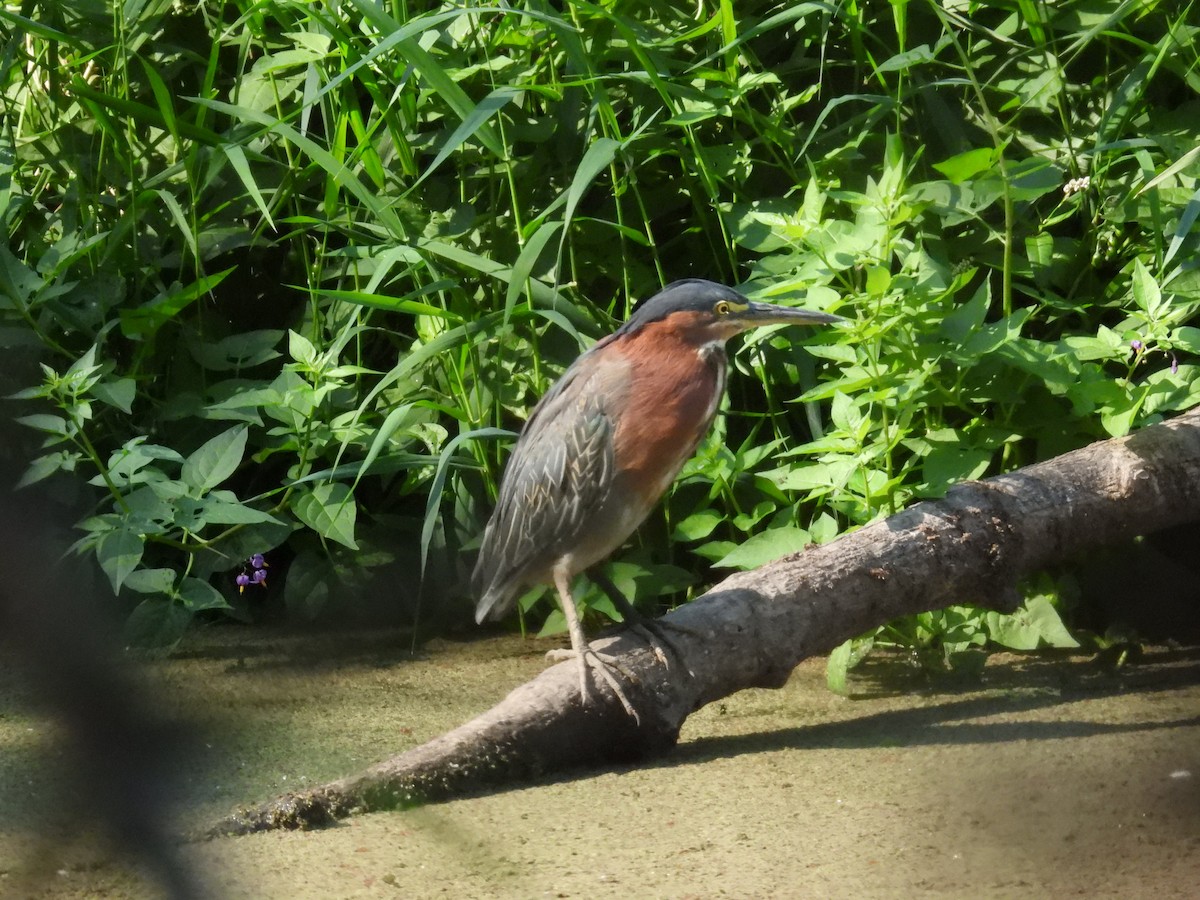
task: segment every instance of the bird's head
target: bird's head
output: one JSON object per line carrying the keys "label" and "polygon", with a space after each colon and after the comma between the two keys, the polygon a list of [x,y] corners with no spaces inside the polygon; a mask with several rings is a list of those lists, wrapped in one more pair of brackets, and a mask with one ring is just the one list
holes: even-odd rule
{"label": "bird's head", "polygon": [[744,331],[770,324],[832,324],[847,321],[841,317],[826,313],[750,300],[731,288],[707,280],[691,279],[674,282],[638,306],[630,317],[618,331],[617,335],[631,335],[653,324],[680,333],[688,342],[701,345],[721,343]]}

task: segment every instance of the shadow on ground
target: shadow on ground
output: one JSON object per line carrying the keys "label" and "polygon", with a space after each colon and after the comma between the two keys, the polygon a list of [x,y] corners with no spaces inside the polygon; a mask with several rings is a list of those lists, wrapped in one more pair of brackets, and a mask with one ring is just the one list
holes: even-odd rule
{"label": "shadow on ground", "polygon": [[[802,664],[784,690],[750,690],[697,712],[686,724],[677,750],[645,766],[597,770],[412,811],[363,816],[322,832],[257,835],[190,845],[184,851],[214,898],[405,897],[711,897],[897,897],[1192,896],[1200,865],[1200,651],[1148,652],[1142,664],[1114,674],[1073,658],[995,657],[975,686],[931,684],[899,664],[871,663],[851,683],[860,699],[846,700],[825,690],[822,660]],[[488,707],[542,668],[545,643],[508,637],[461,643],[437,641],[413,658],[400,634],[317,636],[220,627],[194,635],[176,658],[152,662],[145,673],[167,717],[196,722],[205,749],[183,775],[189,829],[234,807],[335,778],[434,737]],[[28,711],[7,712],[24,696],[19,677],[0,669],[0,866],[0,895],[19,897],[155,897],[152,887],[75,821],[38,833],[27,828],[57,791],[53,725]]]}

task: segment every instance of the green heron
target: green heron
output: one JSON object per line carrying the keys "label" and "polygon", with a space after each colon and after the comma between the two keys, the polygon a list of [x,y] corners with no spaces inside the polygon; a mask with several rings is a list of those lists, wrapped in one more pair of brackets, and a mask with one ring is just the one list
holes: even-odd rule
{"label": "green heron", "polygon": [[[673,283],[645,302],[612,334],[581,355],[539,402],[522,429],[503,476],[496,508],[486,528],[471,584],[478,599],[476,621],[504,617],[526,589],[542,583],[556,588],[578,664],[582,701],[589,701],[589,663],[603,677],[630,715],[638,717],[609,670],[613,662],[592,649],[585,638],[571,591],[574,578],[607,558],[641,524],[690,457],[712,423],[724,392],[727,363],[725,341],[748,329],[769,324],[826,324],[845,321],[834,315],[752,301],[730,287],[691,278]],[[603,575],[593,571],[593,581],[602,586],[630,622],[634,609]]]}

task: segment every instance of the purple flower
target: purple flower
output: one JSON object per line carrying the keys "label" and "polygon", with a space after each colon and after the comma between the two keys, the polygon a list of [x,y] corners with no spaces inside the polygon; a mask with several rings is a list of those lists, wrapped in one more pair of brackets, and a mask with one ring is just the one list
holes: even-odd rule
{"label": "purple flower", "polygon": [[249,575],[243,572],[237,575],[235,581],[238,586],[239,594],[243,592],[245,587],[251,583],[251,580]]}
{"label": "purple flower", "polygon": [[264,569],[258,569],[253,573],[252,582],[255,584],[266,585],[267,573]]}
{"label": "purple flower", "polygon": [[1138,339],[1134,339],[1130,341],[1130,345],[1134,352],[1138,353],[1142,352],[1144,346],[1142,341]]}
{"label": "purple flower", "polygon": [[263,554],[257,553],[250,558],[250,567],[257,569],[263,569],[269,567],[264,558]]}

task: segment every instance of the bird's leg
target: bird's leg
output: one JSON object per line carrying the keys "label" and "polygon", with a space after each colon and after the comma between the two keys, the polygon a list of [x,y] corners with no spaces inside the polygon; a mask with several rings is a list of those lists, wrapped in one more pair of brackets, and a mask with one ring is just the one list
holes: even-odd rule
{"label": "bird's leg", "polygon": [[678,626],[667,624],[647,617],[640,613],[622,593],[605,573],[597,568],[588,572],[589,578],[603,590],[620,612],[626,625],[650,645],[659,661],[665,666],[669,666],[664,647],[668,650],[680,661],[686,663],[683,655],[666,634],[667,627],[675,628],[686,634],[691,632]]}
{"label": "bird's leg", "polygon": [[614,667],[612,663],[592,649],[585,636],[570,588],[571,577],[566,571],[556,570],[554,574],[554,580],[566,621],[574,654],[578,662],[581,697],[585,705],[589,699],[588,669],[589,665],[599,673],[619,700],[625,710],[636,722],[640,722],[639,716],[609,669]]}

